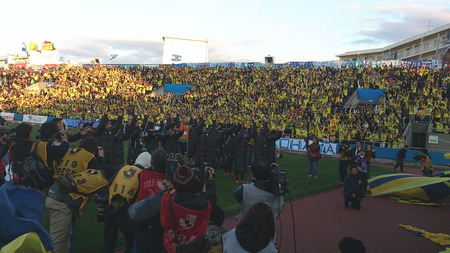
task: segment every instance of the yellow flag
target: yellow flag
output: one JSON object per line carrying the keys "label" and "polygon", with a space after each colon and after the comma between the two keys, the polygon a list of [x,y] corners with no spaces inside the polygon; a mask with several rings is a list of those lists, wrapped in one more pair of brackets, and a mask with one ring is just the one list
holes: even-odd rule
{"label": "yellow flag", "polygon": [[29,51],[37,51],[38,49],[38,44],[35,42],[29,42]]}
{"label": "yellow flag", "polygon": [[43,50],[50,51],[55,50],[54,45],[53,43],[47,42],[48,43],[44,43],[43,46]]}

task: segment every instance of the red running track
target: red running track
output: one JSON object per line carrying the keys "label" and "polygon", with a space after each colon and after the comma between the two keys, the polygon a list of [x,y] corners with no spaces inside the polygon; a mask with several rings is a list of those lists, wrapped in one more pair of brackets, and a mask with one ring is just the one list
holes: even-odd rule
{"label": "red running track", "polygon": [[[360,210],[344,208],[342,189],[337,189],[292,201],[294,212],[296,236],[293,235],[293,223],[290,203],[286,203],[283,211],[279,218],[281,223],[277,219],[277,241],[281,243],[280,252],[285,253],[328,253],[339,252],[338,246],[339,242],[343,237],[350,236],[360,240],[364,243],[368,253],[433,253],[443,251],[443,247],[425,238],[411,234],[397,224],[411,225],[433,233],[443,233],[450,234],[450,206],[437,207],[423,206],[397,203],[390,201],[388,197],[370,197],[363,199]],[[237,223],[234,217],[228,217],[223,225],[225,229],[229,230],[235,227]],[[409,173],[418,173],[417,168],[404,168]],[[297,252],[294,247],[294,239],[297,244]],[[448,197],[445,201],[449,204]]]}

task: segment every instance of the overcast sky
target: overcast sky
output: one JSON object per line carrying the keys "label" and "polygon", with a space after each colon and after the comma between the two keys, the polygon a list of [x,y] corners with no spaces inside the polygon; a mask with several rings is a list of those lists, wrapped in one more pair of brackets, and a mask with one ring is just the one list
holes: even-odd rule
{"label": "overcast sky", "polygon": [[[312,61],[337,60],[336,55],[349,51],[382,47],[429,30],[427,20],[431,20],[431,29],[450,23],[450,0],[393,0],[389,1],[367,0],[354,1],[296,0],[154,0],[83,0],[71,1],[45,0],[35,1],[27,0],[1,2],[2,20],[0,27],[0,59],[11,53],[20,53],[22,42],[34,41],[40,43],[45,40],[53,42],[58,50],[59,55],[67,59],[89,59],[97,56],[103,59],[103,63],[149,64],[162,62],[163,42],[162,37],[171,37],[201,39],[207,39],[210,44],[209,58],[211,62],[240,62],[251,61],[264,62],[264,56],[273,55],[276,64],[291,61]],[[110,54],[118,54],[118,58],[109,61]]]}

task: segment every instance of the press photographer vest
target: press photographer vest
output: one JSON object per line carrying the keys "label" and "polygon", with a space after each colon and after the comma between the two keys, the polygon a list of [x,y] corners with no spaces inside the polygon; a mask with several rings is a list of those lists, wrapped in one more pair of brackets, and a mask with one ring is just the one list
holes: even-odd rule
{"label": "press photographer vest", "polygon": [[139,193],[138,194],[137,202],[149,196],[160,192],[166,189],[166,185],[163,185],[164,178],[164,174],[159,172],[144,170],[140,173]]}
{"label": "press photographer vest", "polygon": [[89,163],[95,156],[91,153],[82,148],[76,148],[68,151],[65,155],[60,161],[55,170],[53,178],[57,178],[69,174],[73,175],[81,172],[87,169]]}
{"label": "press photographer vest", "polygon": [[77,188],[77,193],[68,193],[73,200],[82,199],[82,203],[78,210],[79,215],[81,215],[86,207],[90,197],[93,193],[100,189],[108,184],[108,182],[103,175],[99,170],[92,169],[88,169],[72,176],[73,179],[76,184]]}
{"label": "press photographer vest", "polygon": [[47,159],[47,145],[50,143],[39,140],[38,140],[33,144],[32,149],[32,151],[36,144],[37,145],[36,150],[36,155],[39,156],[46,167],[53,171],[56,166],[56,161],[49,162]]}
{"label": "press photographer vest", "polygon": [[284,199],[282,195],[276,195],[270,192],[262,190],[258,188],[253,184],[243,184],[243,197],[237,217],[238,221],[242,220],[252,205],[258,202],[264,203],[271,207],[273,214],[275,220],[281,211],[284,204]]}
{"label": "press photographer vest", "polygon": [[139,173],[144,170],[132,165],[126,165],[121,168],[115,177],[110,186],[109,191],[109,205],[111,205],[113,197],[116,195],[122,196],[128,204],[131,204],[135,197],[138,191],[139,187]]}
{"label": "press photographer vest", "polygon": [[161,200],[161,209],[160,214],[161,224],[165,229],[163,240],[163,242],[167,252],[175,252],[175,248],[178,244],[174,237],[174,226],[175,228],[175,233],[178,237],[179,242],[182,244],[186,244],[199,238],[205,235],[207,232],[211,209],[211,205],[208,201],[208,206],[203,210],[199,211],[186,208],[178,204],[172,199],[172,205],[174,213],[174,219],[177,224],[173,224],[170,210],[169,209],[169,200],[172,193],[166,193]]}

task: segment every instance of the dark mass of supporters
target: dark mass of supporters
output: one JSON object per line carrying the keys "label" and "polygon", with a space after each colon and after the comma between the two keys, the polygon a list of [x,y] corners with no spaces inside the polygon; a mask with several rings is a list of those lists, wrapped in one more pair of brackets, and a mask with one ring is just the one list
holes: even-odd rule
{"label": "dark mass of supporters", "polygon": [[[13,69],[0,71],[0,103],[4,111],[30,114],[56,116],[55,120],[42,124],[38,140],[33,141],[30,124],[22,123],[15,128],[17,139],[13,142],[2,138],[0,157],[8,153],[11,164],[13,185],[0,187],[0,195],[9,200],[0,210],[14,210],[0,215],[5,226],[0,226],[0,246],[20,247],[15,244],[18,237],[32,245],[40,245],[43,251],[70,252],[75,219],[82,215],[91,196],[99,206],[97,220],[104,223],[103,252],[114,252],[118,230],[125,234],[126,252],[220,252],[254,252],[278,252],[275,240],[275,221],[284,206],[283,194],[273,191],[271,178],[276,160],[275,142],[285,134],[308,140],[309,177],[318,177],[317,164],[320,157],[319,140],[332,141],[356,140],[356,148],[350,149],[347,141],[341,146],[340,182],[344,184],[345,207],[361,208],[357,198],[364,195],[371,159],[375,158],[375,150],[369,144],[362,150],[361,140],[403,147],[402,131],[410,117],[433,118],[437,131],[449,133],[448,89],[450,77],[445,69],[378,67],[342,68],[195,68],[171,66],[122,68],[116,66],[62,67],[38,69]],[[233,197],[240,203],[237,228],[227,232],[223,230],[224,212],[217,204],[214,176],[219,170],[225,175],[234,175],[235,181],[243,184],[233,191]],[[343,107],[356,88],[378,88],[386,91],[379,103]],[[86,122],[75,135],[67,135],[63,117],[81,119],[101,119],[96,128]],[[195,84],[186,94],[155,96],[152,92],[168,84]],[[31,211],[30,207],[45,205],[50,221],[49,234],[41,223],[44,208]],[[53,86],[40,90],[28,89],[33,83],[50,82]],[[80,141],[78,148],[69,149],[69,142]],[[249,170],[253,182],[247,183],[243,178]],[[124,143],[128,143],[128,155],[124,154]],[[353,173],[346,176],[349,164]],[[184,165],[183,154],[189,159]],[[37,238],[29,231],[37,232]]]}
{"label": "dark mass of supporters", "polygon": [[[111,113],[110,117],[115,117],[118,111],[124,111],[126,120],[135,113],[143,115],[146,111],[150,122],[158,124],[170,117],[175,117],[181,120],[186,117],[190,120],[205,118],[206,127],[216,124],[236,124],[240,122],[248,129],[255,125],[262,128],[265,122],[270,130],[282,129],[303,139],[307,133],[313,133],[321,139],[330,140],[361,139],[373,142],[394,143],[403,143],[402,131],[410,116],[417,115],[421,117],[432,116],[438,131],[449,133],[449,121],[448,88],[450,81],[448,70],[440,69],[393,67],[325,68],[220,68],[195,68],[171,66],[120,68],[122,67],[92,66],[93,67],[68,67],[50,68],[37,71],[21,69],[3,70],[0,76],[2,91],[0,101],[5,111],[31,114],[94,120],[100,118],[103,113]],[[351,106],[344,109],[343,105],[356,88],[377,88],[385,90],[385,95],[377,105],[365,105]],[[151,92],[167,83],[182,84],[195,84],[190,91],[179,96],[167,95],[154,97]],[[39,91],[23,88],[40,81],[57,83],[50,88]]]}

